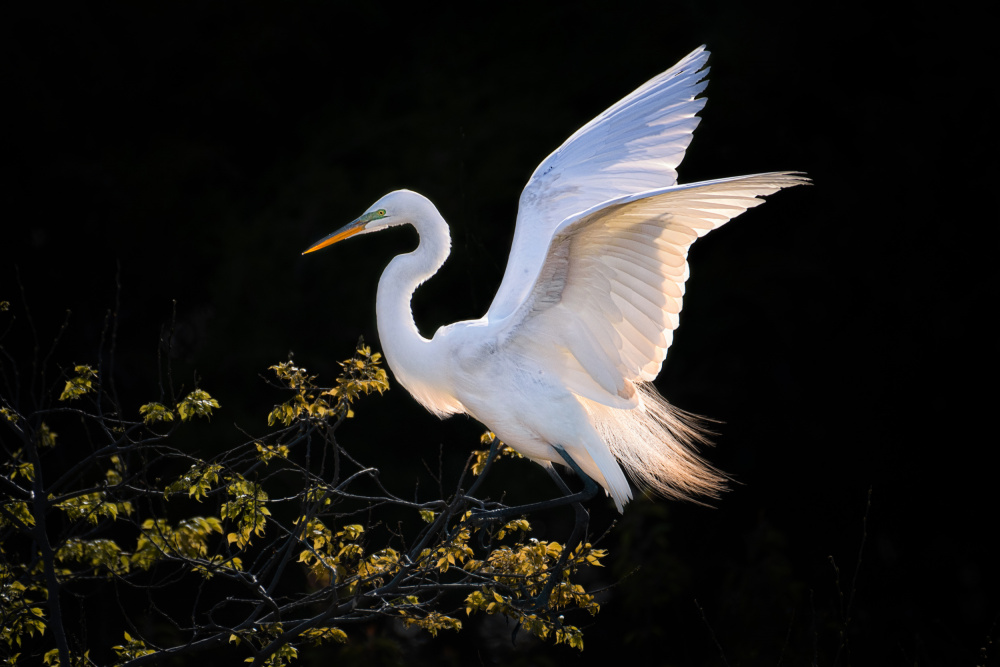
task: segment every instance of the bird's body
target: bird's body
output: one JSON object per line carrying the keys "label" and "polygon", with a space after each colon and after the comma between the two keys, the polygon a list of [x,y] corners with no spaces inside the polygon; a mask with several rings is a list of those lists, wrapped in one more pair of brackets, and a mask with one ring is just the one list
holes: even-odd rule
{"label": "bird's body", "polygon": [[416,287],[435,274],[451,252],[448,225],[429,199],[404,189],[384,196],[360,218],[314,245],[307,253],[351,236],[401,224],[413,224],[421,239],[416,251],[394,257],[379,280],[376,315],[383,352],[397,380],[427,409],[440,417],[464,413],[476,418],[522,455],[541,464],[566,463],[566,455],[613,497],[620,511],[632,496],[622,465],[637,482],[666,496],[687,498],[718,493],[724,478],[694,452],[701,435],[688,417],[665,402],[650,384],[659,372],[677,322],[688,269],[686,258],[691,242],[782,188],[807,181],[794,173],[763,174],[677,186],[675,167],[682,159],[704,100],[695,96],[704,89],[708,53],[700,48],[578,131],[538,167],[521,196],[516,231],[507,270],[495,300],[484,317],[441,327],[429,341],[419,334],[409,305]]}

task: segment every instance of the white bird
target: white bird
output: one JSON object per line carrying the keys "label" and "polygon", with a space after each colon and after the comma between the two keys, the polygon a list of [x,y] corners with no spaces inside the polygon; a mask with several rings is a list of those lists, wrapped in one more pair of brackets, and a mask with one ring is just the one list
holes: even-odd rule
{"label": "white bird", "polygon": [[415,251],[394,257],[380,277],[376,302],[378,330],[385,357],[397,380],[429,411],[442,418],[464,412],[481,422],[519,453],[551,470],[552,462],[570,465],[602,486],[621,512],[633,495],[623,467],[637,484],[670,498],[716,496],[725,478],[697,454],[695,445],[706,440],[692,417],[668,404],[650,384],[659,373],[678,321],[688,270],[687,255],[692,242],[783,188],[809,182],[796,172],[776,172],[678,185],[676,168],[683,158],[705,100],[708,52],[703,46],[640,87],[573,134],[535,170],[520,197],[515,234],[506,271],[494,301],[484,317],[440,327],[430,341],[420,335],[409,306],[415,289],[437,272],[451,252],[448,225],[430,200],[406,189],[388,193],[354,221],[308,248],[306,254],[347,238],[408,223],[417,229],[420,241]]}

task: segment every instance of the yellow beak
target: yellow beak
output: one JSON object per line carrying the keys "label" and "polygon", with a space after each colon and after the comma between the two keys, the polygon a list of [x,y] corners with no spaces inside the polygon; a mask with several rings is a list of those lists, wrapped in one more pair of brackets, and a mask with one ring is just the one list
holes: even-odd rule
{"label": "yellow beak", "polygon": [[363,231],[366,221],[359,219],[346,225],[340,229],[318,241],[301,254],[310,253],[326,247]]}

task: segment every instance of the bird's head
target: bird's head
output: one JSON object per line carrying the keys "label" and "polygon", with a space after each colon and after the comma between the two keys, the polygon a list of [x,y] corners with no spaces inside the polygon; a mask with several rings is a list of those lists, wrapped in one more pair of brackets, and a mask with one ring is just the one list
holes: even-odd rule
{"label": "bird's head", "polygon": [[436,214],[436,210],[428,199],[417,193],[407,190],[397,190],[384,196],[377,201],[362,215],[338,230],[320,240],[307,249],[303,254],[310,253],[352,236],[378,231],[397,225],[406,224],[415,224],[425,216],[428,208]]}

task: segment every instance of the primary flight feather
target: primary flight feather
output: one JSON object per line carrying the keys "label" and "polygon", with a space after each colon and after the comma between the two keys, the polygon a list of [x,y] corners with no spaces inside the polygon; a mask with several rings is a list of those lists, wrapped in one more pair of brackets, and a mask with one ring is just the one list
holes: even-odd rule
{"label": "primary flight feather", "polygon": [[409,300],[418,286],[437,272],[451,251],[447,224],[429,199],[405,189],[381,197],[364,215],[310,247],[308,253],[349,237],[407,223],[415,227],[421,240],[415,251],[393,258],[379,280],[376,304],[379,334],[386,359],[397,380],[428,410],[441,417],[464,413],[476,418],[517,451],[544,466],[573,463],[607,491],[620,511],[633,495],[623,467],[636,483],[668,497],[716,496],[725,479],[696,453],[695,445],[705,440],[691,417],[669,405],[650,384],[660,370],[677,325],[688,272],[687,255],[692,242],[783,188],[809,182],[795,172],[774,172],[677,186],[676,172],[699,121],[696,114],[704,107],[708,52],[702,47],[642,86],[573,134],[535,170],[521,195],[511,255],[499,291],[484,318],[442,326],[429,341],[421,336],[414,324]]}

